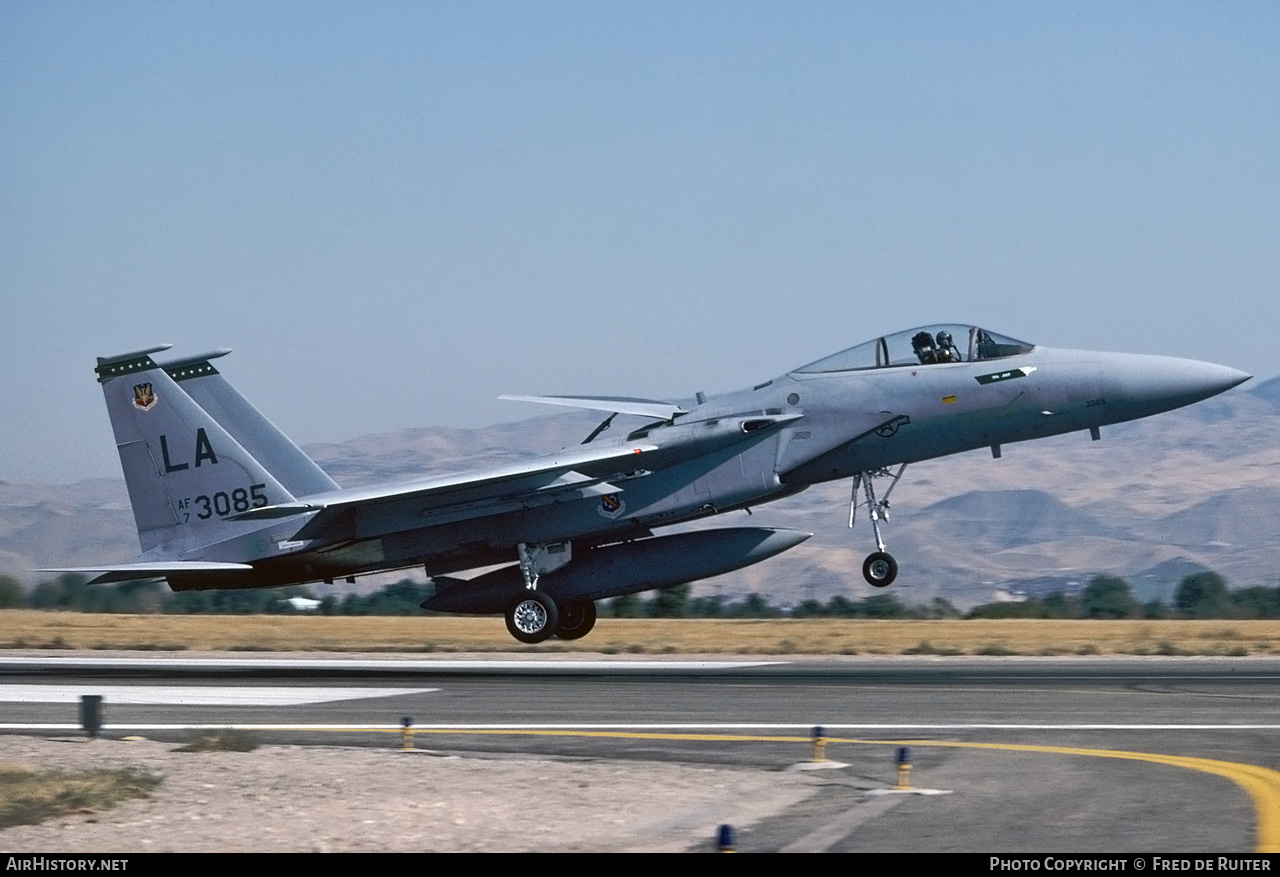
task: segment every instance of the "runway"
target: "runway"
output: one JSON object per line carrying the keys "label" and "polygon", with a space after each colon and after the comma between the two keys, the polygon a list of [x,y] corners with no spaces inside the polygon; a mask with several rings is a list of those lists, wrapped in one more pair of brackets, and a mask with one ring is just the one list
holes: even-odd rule
{"label": "runway", "polygon": [[[819,848],[833,850],[1127,850],[1248,852],[1280,844],[1280,763],[1275,744],[1280,727],[1280,661],[1267,658],[1019,659],[897,658],[809,660],[597,661],[412,659],[414,660],[72,655],[0,658],[0,729],[7,733],[68,733],[77,727],[79,693],[104,695],[108,736],[131,734],[181,740],[190,726],[249,726],[267,742],[397,746],[402,719],[413,719],[416,746],[471,753],[530,753],[561,758],[648,760],[783,770],[811,756],[810,731],[820,725],[829,739],[826,756],[849,767],[825,771],[818,791],[803,803],[752,828],[750,839],[757,849],[786,850],[824,825],[833,839]],[[912,786],[950,793],[880,800],[869,793],[895,784],[894,753],[904,743],[913,750]]]}

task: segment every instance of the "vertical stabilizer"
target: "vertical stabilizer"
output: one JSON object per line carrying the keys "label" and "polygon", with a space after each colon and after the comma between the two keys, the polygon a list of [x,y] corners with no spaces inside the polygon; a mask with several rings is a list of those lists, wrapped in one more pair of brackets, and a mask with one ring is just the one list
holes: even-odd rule
{"label": "vertical stabilizer", "polygon": [[151,359],[150,354],[166,348],[156,348],[99,360],[97,368],[122,464],[143,551],[177,556],[254,531],[260,524],[230,521],[226,518],[259,507],[293,500],[293,495],[225,429]]}
{"label": "vertical stabilizer", "polygon": [[227,348],[174,362],[161,363],[161,367],[199,406],[215,420],[296,498],[337,490],[339,486],[309,457],[241,394],[217,370],[210,361],[231,352]]}

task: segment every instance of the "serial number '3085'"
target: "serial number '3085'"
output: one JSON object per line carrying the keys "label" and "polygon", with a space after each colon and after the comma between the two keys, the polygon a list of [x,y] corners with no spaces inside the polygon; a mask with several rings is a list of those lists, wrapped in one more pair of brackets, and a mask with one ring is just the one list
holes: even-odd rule
{"label": "serial number '3085'", "polygon": [[[252,508],[260,508],[269,504],[265,491],[266,486],[263,482],[246,488],[236,488],[228,492],[218,491],[211,496],[200,495],[189,501],[197,508],[196,517],[202,520],[209,519],[215,514],[222,518],[234,513],[243,513]],[[191,512],[186,512],[188,519]],[[185,501],[182,506],[187,507]]]}

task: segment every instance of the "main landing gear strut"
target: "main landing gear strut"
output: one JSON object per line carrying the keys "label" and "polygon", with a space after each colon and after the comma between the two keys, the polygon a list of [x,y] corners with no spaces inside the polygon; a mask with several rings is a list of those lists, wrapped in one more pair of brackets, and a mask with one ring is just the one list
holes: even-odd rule
{"label": "main landing gear strut", "polygon": [[542,642],[554,635],[567,640],[579,639],[591,631],[597,619],[596,607],[593,601],[565,601],[561,606],[547,593],[537,590],[539,576],[559,568],[571,559],[571,547],[567,542],[553,545],[518,545],[519,565],[526,588],[509,603],[505,616],[507,628],[513,637],[522,642],[532,644]]}
{"label": "main landing gear strut", "polygon": [[[866,504],[873,529],[877,550],[866,557],[862,570],[865,580],[872,586],[881,588],[889,586],[896,578],[899,569],[896,559],[886,551],[886,547],[881,535],[879,521],[889,521],[889,497],[907,466],[903,462],[894,473],[886,469],[868,470],[854,475],[850,504],[849,529],[855,525],[859,486],[864,490]],[[883,496],[877,501],[872,481],[876,477],[889,477],[891,481]]]}

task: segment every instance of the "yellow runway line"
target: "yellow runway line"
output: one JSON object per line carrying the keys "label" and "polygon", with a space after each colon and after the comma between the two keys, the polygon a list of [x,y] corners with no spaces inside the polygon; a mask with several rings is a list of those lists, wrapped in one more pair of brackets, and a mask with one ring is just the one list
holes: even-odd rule
{"label": "yellow runway line", "polygon": [[885,745],[902,745],[1001,750],[1111,758],[1161,764],[1208,773],[1229,779],[1244,789],[1254,802],[1257,818],[1255,851],[1261,853],[1280,853],[1280,772],[1260,766],[1203,758],[1119,750],[1108,750],[1024,744],[973,743],[929,740],[888,741],[847,739],[833,742]]}
{"label": "yellow runway line", "polygon": [[[984,749],[1119,759],[1167,765],[1220,776],[1231,780],[1246,791],[1254,803],[1257,817],[1255,851],[1259,853],[1280,853],[1280,772],[1260,766],[1212,759],[1141,752],[1041,745],[921,740],[876,740],[828,737],[827,744],[849,744]],[[433,728],[416,726],[415,734],[572,737],[697,742],[738,742],[811,743],[810,736],[781,736],[705,733],[644,732],[555,729]],[[370,728],[369,732],[400,733],[400,729]],[[334,731],[355,732],[363,729],[343,728]],[[309,731],[324,730],[312,727]]]}

